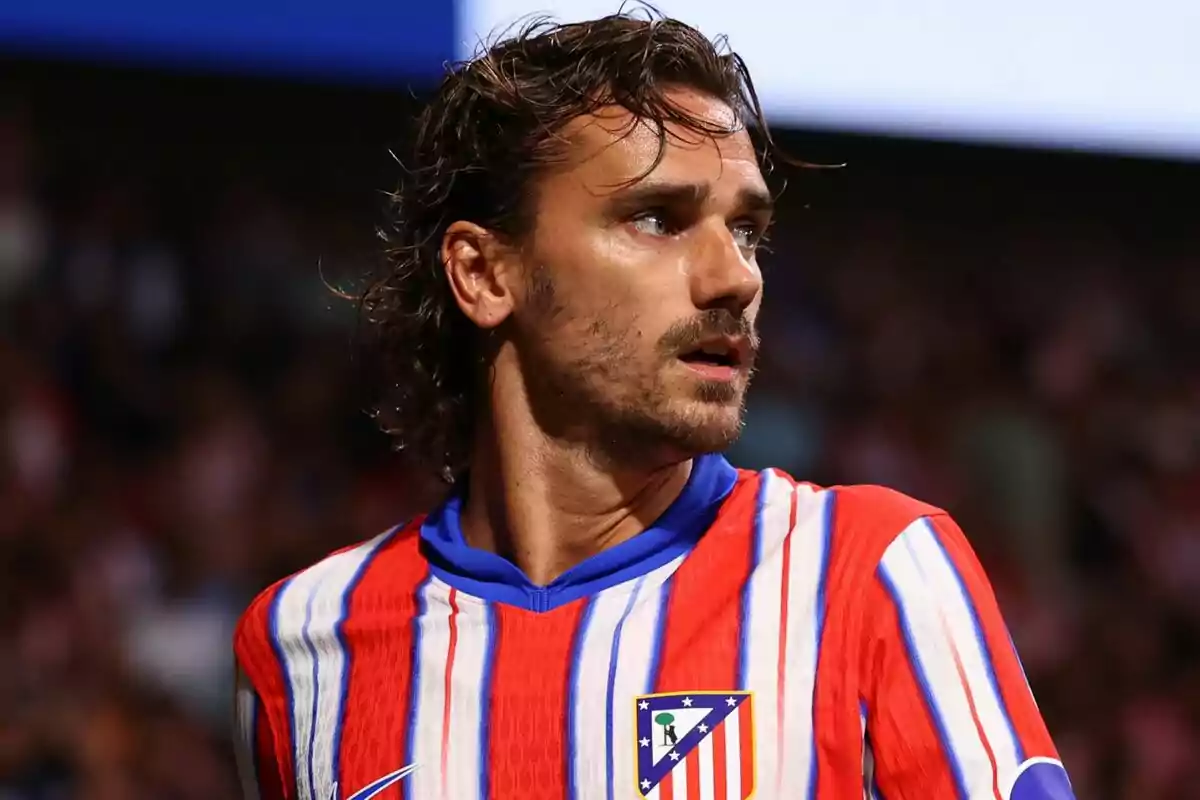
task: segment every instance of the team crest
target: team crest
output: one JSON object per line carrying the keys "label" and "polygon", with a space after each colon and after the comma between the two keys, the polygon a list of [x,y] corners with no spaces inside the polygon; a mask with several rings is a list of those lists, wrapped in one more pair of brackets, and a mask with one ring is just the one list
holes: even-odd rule
{"label": "team crest", "polygon": [[744,691],[719,693],[704,691],[645,695],[635,698],[637,786],[638,796],[652,800],[680,800],[686,798],[712,797],[718,800],[750,800],[755,790],[755,766],[751,692]]}

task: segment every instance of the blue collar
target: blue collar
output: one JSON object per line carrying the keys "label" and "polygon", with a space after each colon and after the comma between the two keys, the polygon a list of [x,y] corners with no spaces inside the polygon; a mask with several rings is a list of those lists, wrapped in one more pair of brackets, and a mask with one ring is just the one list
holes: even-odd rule
{"label": "blue collar", "polygon": [[463,496],[457,491],[426,518],[421,527],[422,546],[434,574],[451,586],[469,595],[540,612],[548,611],[572,601],[644,575],[688,551],[710,527],[724,498],[731,492],[737,480],[737,471],[719,454],[712,454],[695,458],[689,480],[677,499],[651,527],[633,538],[590,557],[544,587],[535,585],[518,567],[499,555],[467,545],[459,525]]}

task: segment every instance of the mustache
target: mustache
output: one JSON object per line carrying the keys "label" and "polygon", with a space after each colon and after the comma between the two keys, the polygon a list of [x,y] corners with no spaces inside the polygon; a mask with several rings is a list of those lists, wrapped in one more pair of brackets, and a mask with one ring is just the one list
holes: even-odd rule
{"label": "mustache", "polygon": [[739,316],[727,310],[721,309],[712,309],[702,313],[691,319],[676,323],[661,337],[659,345],[663,353],[672,356],[695,349],[704,341],[719,337],[743,337],[748,341],[751,355],[757,355],[760,341],[758,333],[753,323],[746,316]]}

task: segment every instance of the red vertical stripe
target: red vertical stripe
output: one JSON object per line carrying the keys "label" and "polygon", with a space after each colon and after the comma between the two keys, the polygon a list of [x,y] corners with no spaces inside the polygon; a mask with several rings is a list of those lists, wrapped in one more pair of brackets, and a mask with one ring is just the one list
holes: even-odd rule
{"label": "red vertical stripe", "polygon": [[752,701],[748,699],[738,707],[741,751],[741,783],[743,799],[751,796],[757,784],[755,769],[753,737],[753,726],[751,706]]}
{"label": "red vertical stripe", "polygon": [[448,757],[450,746],[450,724],[453,682],[452,678],[458,640],[457,619],[459,611],[457,603],[457,591],[451,587],[448,596],[448,603],[450,608],[448,621],[449,639],[444,670],[444,699],[441,738],[441,794],[444,799],[447,795],[448,765]]}
{"label": "red vertical stripe", "polygon": [[[569,760],[564,733],[573,644],[584,605],[582,600],[540,614],[506,605],[494,605],[495,619],[491,699],[488,719],[490,750],[485,756],[491,800],[560,800],[566,795]],[[596,757],[589,752],[582,757]]]}
{"label": "red vertical stripe", "polygon": [[673,800],[674,795],[673,786],[673,776],[670,772],[658,783],[659,795],[659,800]]}
{"label": "red vertical stripe", "polygon": [[694,747],[691,751],[685,758],[685,768],[687,776],[687,800],[700,800],[701,795],[700,780],[699,747]]}
{"label": "red vertical stripe", "polygon": [[777,718],[776,759],[776,794],[780,793],[784,752],[784,711],[786,707],[785,682],[789,621],[790,560],[792,539],[790,534],[796,527],[798,501],[795,484],[792,489],[790,515],[788,531],[783,543],[782,556],[780,633],[777,666],[777,703],[776,714]]}
{"label": "red vertical stripe", "polygon": [[725,800],[727,796],[727,751],[725,729],[725,722],[723,721],[714,728],[712,735],[712,741],[714,756],[714,795],[719,800]]}
{"label": "red vertical stripe", "polygon": [[411,664],[413,656],[416,592],[428,574],[427,564],[417,551],[419,520],[381,546],[364,572],[351,598],[343,633],[347,645],[348,679],[343,716],[339,785],[352,792],[403,765],[397,762],[406,753],[411,691]]}
{"label": "red vertical stripe", "polygon": [[[737,484],[709,530],[671,579],[661,650],[661,660],[654,692],[714,690],[719,691],[737,690],[742,635],[743,589],[752,567],[753,528],[761,479],[755,473],[741,473]],[[695,658],[694,643],[703,641],[705,658]]]}

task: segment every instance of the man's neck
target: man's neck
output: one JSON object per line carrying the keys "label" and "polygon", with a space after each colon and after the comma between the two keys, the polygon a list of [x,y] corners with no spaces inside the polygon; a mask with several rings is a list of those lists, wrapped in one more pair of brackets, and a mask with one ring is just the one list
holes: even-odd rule
{"label": "man's neck", "polygon": [[483,435],[470,466],[469,491],[460,517],[464,535],[469,545],[500,554],[516,564],[534,584],[545,585],[585,559],[640,534],[668,509],[685,487],[692,468],[691,460],[645,467],[600,465],[584,449],[547,438],[543,433],[526,427],[523,434],[505,436]]}

